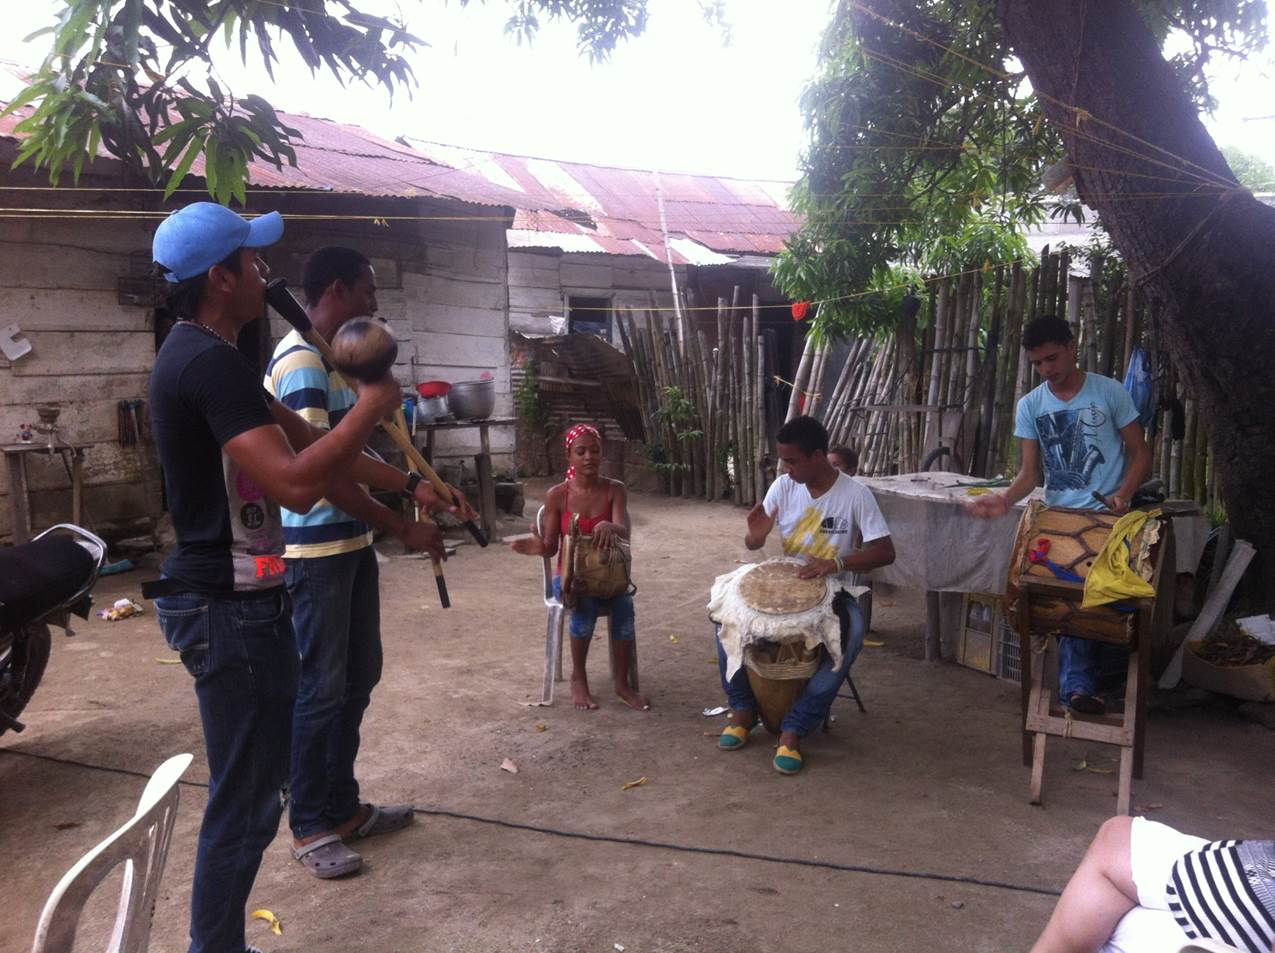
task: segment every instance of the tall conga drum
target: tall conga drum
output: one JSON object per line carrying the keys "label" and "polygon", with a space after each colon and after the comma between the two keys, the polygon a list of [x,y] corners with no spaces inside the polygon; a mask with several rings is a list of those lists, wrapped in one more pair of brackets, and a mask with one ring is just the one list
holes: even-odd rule
{"label": "tall conga drum", "polygon": [[[1062,633],[1084,633],[1090,638],[1128,647],[1136,638],[1137,614],[1121,602],[1088,608],[1082,606],[1084,583],[1120,516],[1106,511],[1052,507],[1035,500],[1027,508],[1019,524],[1005,597],[1007,615],[1014,630],[1039,635]],[[1129,564],[1133,572],[1157,590],[1151,615],[1154,632],[1141,632],[1147,649],[1154,647],[1151,661],[1153,673],[1161,671],[1176,646],[1168,645],[1165,630],[1171,627],[1175,565],[1172,536],[1169,521],[1152,517],[1129,541]],[[1020,590],[1034,579],[1073,584],[1073,591],[1035,592],[1030,600],[1019,599]]]}
{"label": "tall conga drum", "polygon": [[[1156,634],[1171,628],[1175,566],[1171,523],[1153,513],[1126,541],[1128,546],[1112,554],[1113,560],[1127,560],[1127,569],[1145,583],[1142,592],[1104,604],[1083,606],[1086,584],[1121,517],[1104,511],[1050,507],[1038,501],[1029,505],[1021,520],[1010,564],[1006,600],[1007,616],[1019,636],[1023,667],[1024,763],[1031,763],[1030,801],[1042,804],[1045,749],[1049,735],[1117,745],[1120,750],[1116,813],[1129,813],[1133,777],[1142,777],[1147,702],[1154,656],[1164,657],[1169,642]],[[1115,644],[1129,650],[1123,711],[1077,717],[1056,698],[1048,660],[1054,653],[1052,636],[1065,635]]]}
{"label": "tall conga drum", "polygon": [[834,664],[841,663],[840,623],[831,609],[833,588],[827,579],[801,579],[796,575],[803,563],[787,557],[747,566],[718,578],[708,607],[710,618],[721,625],[720,638],[728,659],[727,678],[732,677],[741,665],[745,668],[763,726],[775,734],[822,661],[825,652],[832,653]]}

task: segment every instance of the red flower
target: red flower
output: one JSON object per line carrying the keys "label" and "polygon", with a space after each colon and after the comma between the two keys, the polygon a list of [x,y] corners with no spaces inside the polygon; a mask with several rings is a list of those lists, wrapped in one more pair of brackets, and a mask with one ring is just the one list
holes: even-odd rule
{"label": "red flower", "polygon": [[799,321],[803,320],[808,316],[811,304],[812,302],[805,300],[794,302],[791,306],[791,310],[793,321]]}

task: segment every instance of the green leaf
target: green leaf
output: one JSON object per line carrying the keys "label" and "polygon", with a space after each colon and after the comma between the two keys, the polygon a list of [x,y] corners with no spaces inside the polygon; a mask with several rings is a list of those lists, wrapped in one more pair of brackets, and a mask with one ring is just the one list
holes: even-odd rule
{"label": "green leaf", "polygon": [[195,160],[202,151],[202,142],[198,139],[192,139],[188,145],[185,153],[170,177],[164,192],[164,199],[167,200],[181,185],[185,177],[190,170]]}

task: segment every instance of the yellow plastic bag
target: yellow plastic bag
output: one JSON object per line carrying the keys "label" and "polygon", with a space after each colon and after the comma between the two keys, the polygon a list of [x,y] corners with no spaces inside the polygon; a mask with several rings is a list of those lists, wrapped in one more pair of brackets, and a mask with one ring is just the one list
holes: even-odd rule
{"label": "yellow plastic bag", "polygon": [[1156,592],[1149,582],[1142,579],[1130,565],[1130,544],[1150,519],[1160,517],[1161,510],[1131,511],[1122,516],[1113,526],[1103,549],[1099,554],[1085,580],[1082,608],[1090,608],[1130,598],[1152,597]]}

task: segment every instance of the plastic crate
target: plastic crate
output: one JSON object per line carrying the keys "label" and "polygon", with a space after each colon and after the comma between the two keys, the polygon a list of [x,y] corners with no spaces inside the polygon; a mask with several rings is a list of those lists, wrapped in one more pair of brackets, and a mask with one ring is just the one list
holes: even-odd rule
{"label": "plastic crate", "polygon": [[1019,639],[1018,635],[1010,626],[1007,620],[1003,616],[998,620],[997,633],[997,666],[996,673],[998,677],[1018,683],[1022,682],[1022,674]]}
{"label": "plastic crate", "polygon": [[966,593],[963,597],[961,615],[961,626],[958,661],[963,665],[993,675],[997,674],[997,631],[1001,618],[1000,597],[993,594]]}

